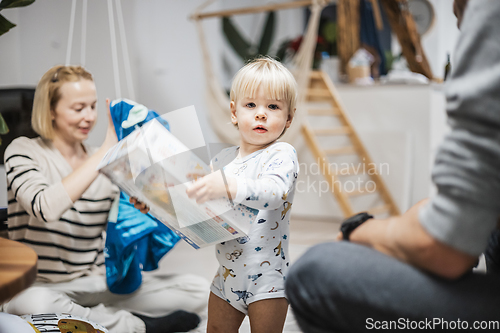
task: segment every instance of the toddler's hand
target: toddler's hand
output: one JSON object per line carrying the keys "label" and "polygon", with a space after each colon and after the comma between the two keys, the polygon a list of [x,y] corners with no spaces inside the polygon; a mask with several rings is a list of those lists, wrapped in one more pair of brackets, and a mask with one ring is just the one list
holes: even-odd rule
{"label": "toddler's hand", "polygon": [[188,173],[186,176],[188,179],[196,181],[200,178],[206,176],[206,174],[204,173]]}
{"label": "toddler's hand", "polygon": [[138,199],[134,197],[130,197],[129,202],[133,204],[135,208],[140,210],[141,213],[145,214],[149,212],[150,208],[145,204],[137,200]]}
{"label": "toddler's hand", "polygon": [[[204,203],[204,202],[215,199],[220,198],[224,196],[228,197],[228,190],[226,187],[222,174],[220,170],[217,171],[198,179],[186,192],[189,198],[195,199],[198,204]],[[230,187],[230,182],[232,185],[233,179],[228,178],[227,180]]]}

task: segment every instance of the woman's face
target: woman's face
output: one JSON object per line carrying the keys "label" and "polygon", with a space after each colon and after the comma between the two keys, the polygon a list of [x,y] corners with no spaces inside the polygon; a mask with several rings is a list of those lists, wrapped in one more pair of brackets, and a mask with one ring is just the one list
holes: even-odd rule
{"label": "woman's face", "polygon": [[90,131],[93,127],[97,118],[97,111],[96,107],[97,99],[96,90],[94,82],[86,79],[82,79],[74,82],[66,82],[60,88],[61,97],[54,110],[51,111],[54,131],[56,136],[69,144],[80,143],[86,139]]}

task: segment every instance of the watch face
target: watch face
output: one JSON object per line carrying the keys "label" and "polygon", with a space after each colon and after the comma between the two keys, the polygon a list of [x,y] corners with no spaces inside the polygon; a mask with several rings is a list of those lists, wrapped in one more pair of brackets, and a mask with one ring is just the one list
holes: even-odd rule
{"label": "watch face", "polygon": [[408,7],[411,14],[416,24],[417,30],[420,35],[425,34],[431,27],[433,23],[434,19],[434,10],[432,4],[427,0],[408,0]]}

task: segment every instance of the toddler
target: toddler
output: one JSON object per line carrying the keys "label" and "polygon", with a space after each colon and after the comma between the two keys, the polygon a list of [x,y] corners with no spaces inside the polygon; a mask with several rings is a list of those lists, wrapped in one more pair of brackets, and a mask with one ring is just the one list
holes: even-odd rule
{"label": "toddler", "polygon": [[297,87],[294,77],[281,63],[269,58],[259,58],[247,64],[235,75],[230,92],[231,121],[240,132],[240,145],[224,150],[213,159],[212,166],[217,171],[197,180],[187,192],[189,197],[195,198],[199,203],[229,195],[235,204],[239,203],[259,211],[247,236],[216,245],[216,255],[220,266],[212,284],[208,310],[208,323],[207,332],[237,332],[245,316],[249,316],[252,332],[282,332],[288,307],[284,291],[284,281],[290,264],[288,251],[289,233],[289,218],[295,190],[295,184],[299,168],[295,149],[289,144],[277,141],[291,124],[295,110]]}

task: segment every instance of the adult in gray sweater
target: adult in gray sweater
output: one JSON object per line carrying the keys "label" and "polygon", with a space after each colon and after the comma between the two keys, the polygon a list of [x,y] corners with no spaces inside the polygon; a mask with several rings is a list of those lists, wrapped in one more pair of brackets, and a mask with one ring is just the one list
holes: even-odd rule
{"label": "adult in gray sweater", "polygon": [[[322,244],[311,249],[292,266],[286,284],[287,295],[299,323],[305,332],[364,332],[378,329],[398,331],[417,329],[431,329],[437,331],[460,329],[470,331],[475,329],[500,330],[500,277],[494,273],[498,270],[498,221],[500,210],[500,0],[475,0],[468,3],[460,27],[462,32],[457,47],[451,77],[445,87],[448,117],[452,130],[441,145],[433,170],[433,180],[439,192],[430,200],[420,202],[401,216],[384,219],[368,219],[348,235],[348,241]],[[473,273],[472,269],[483,251],[487,257],[488,274]],[[464,2],[455,0],[454,8],[460,23]]]}

